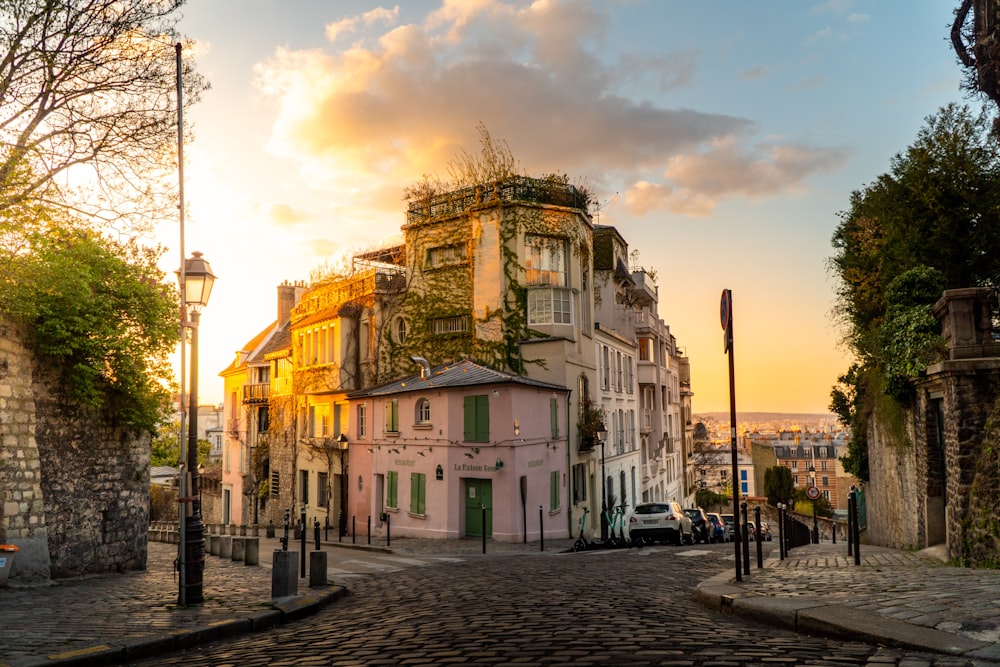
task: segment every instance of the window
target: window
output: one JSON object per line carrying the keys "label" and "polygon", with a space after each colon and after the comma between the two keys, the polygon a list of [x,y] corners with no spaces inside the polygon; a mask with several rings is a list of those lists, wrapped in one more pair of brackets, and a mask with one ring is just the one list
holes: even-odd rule
{"label": "window", "polygon": [[822,458],[827,458],[828,456],[827,448],[825,446],[823,447],[819,447],[819,457]]}
{"label": "window", "polygon": [[313,405],[309,407],[309,436],[315,438],[327,437],[330,433],[330,406],[328,405]]}
{"label": "window", "polygon": [[639,359],[643,361],[651,361],[650,351],[651,349],[651,339],[647,338],[638,338],[639,355]]}
{"label": "window", "polygon": [[399,317],[395,320],[394,327],[394,331],[395,341],[400,344],[405,343],[407,330],[405,318]]}
{"label": "window", "polygon": [[821,478],[821,483],[824,487],[829,485],[829,479],[826,475]]}
{"label": "window", "polygon": [[487,395],[478,395],[474,396],[465,396],[464,401],[464,440],[470,442],[488,442],[490,434],[489,413],[489,403]]}
{"label": "window", "polygon": [[744,481],[745,482],[741,482],[741,493],[744,494],[748,494],[748,483]]}
{"label": "window", "polygon": [[627,355],[625,359],[625,390],[628,394],[632,394],[634,391],[634,360],[631,355]]}
{"label": "window", "polygon": [[425,515],[426,491],[426,475],[423,473],[411,473],[410,480],[410,512],[414,514]]}
{"label": "window", "polygon": [[791,463],[791,467],[792,471],[797,471],[798,467],[798,461],[792,461]]}
{"label": "window", "polygon": [[620,502],[620,506],[627,506],[628,498],[626,486],[626,479],[627,479],[625,470],[621,470],[620,473],[619,488],[621,501]]}
{"label": "window", "polygon": [[550,418],[551,438],[559,438],[559,421],[558,400],[554,397],[550,397]]}
{"label": "window", "polygon": [[398,490],[398,471],[387,471],[386,476],[386,507],[396,509],[398,506],[397,494]]}
{"label": "window", "polygon": [[362,438],[366,437],[366,404],[359,404],[357,407],[357,437]]}
{"label": "window", "polygon": [[269,410],[268,406],[259,406],[257,409],[257,429],[258,433],[266,433],[269,427]]}
{"label": "window", "polygon": [[747,470],[740,470],[740,479],[743,481],[747,481],[748,477],[748,475]]}
{"label": "window", "polygon": [[300,473],[300,501],[305,504],[308,504],[309,500],[309,470],[302,470]]}
{"label": "window", "polygon": [[430,320],[429,325],[432,334],[439,335],[465,332],[469,331],[469,318],[466,316],[455,316],[451,317],[447,317]]}
{"label": "window", "polygon": [[558,238],[530,235],[525,235],[525,254],[526,284],[531,285],[553,285],[564,286],[568,284],[566,264],[566,241]]}
{"label": "window", "polygon": [[587,501],[587,463],[581,463],[579,464],[574,464],[572,469],[573,477],[573,501],[575,504]]}
{"label": "window", "polygon": [[528,314],[529,324],[572,324],[571,291],[566,288],[556,288],[536,288],[528,291]]}
{"label": "window", "polygon": [[429,424],[431,420],[431,413],[429,400],[425,398],[422,398],[417,401],[416,420],[418,424]]}
{"label": "window", "polygon": [[329,503],[329,477],[328,473],[322,472],[317,473],[317,505],[320,507],[328,507]]}
{"label": "window", "polygon": [[279,471],[271,471],[270,486],[270,496],[273,498],[278,498],[280,493],[280,478]]}
{"label": "window", "polygon": [[603,390],[610,390],[610,377],[611,373],[610,364],[610,351],[607,346],[601,345],[601,384]]}
{"label": "window", "polygon": [[399,433],[398,408],[398,399],[393,399],[385,403],[385,432],[396,433]]}
{"label": "window", "polygon": [[466,257],[466,246],[458,244],[428,248],[426,256],[426,264],[427,268],[434,268],[464,261]]}
{"label": "window", "polygon": [[621,352],[616,350],[615,353],[615,390],[620,393],[623,389],[623,356]]}
{"label": "window", "polygon": [[559,487],[560,475],[559,471],[552,471],[550,474],[550,511],[557,511],[560,507],[560,489]]}

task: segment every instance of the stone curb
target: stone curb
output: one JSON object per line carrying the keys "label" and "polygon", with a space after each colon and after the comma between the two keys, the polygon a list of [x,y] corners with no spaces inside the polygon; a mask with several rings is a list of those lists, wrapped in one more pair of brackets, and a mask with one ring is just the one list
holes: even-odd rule
{"label": "stone curb", "polygon": [[0,667],[80,667],[101,666],[145,659],[183,650],[222,639],[265,630],[314,614],[331,603],[348,595],[349,591],[343,586],[331,584],[323,588],[310,589],[307,594],[271,600],[272,608],[252,615],[220,621],[188,630],[170,632],[166,635],[145,637],[122,642],[107,642],[62,653],[51,654],[44,657],[6,663],[0,662]]}
{"label": "stone curb", "polygon": [[990,644],[929,628],[911,624],[871,612],[843,605],[832,605],[821,599],[807,596],[785,597],[764,596],[749,591],[734,582],[727,571],[699,583],[696,598],[702,605],[723,613],[806,634],[843,640],[889,645],[894,647],[955,656],[963,655],[985,657]]}

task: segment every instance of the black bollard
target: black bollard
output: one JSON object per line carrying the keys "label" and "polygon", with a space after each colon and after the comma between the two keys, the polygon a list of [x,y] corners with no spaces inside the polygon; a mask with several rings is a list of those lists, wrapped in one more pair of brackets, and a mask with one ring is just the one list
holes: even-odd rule
{"label": "black bollard", "polygon": [[762,549],[761,530],[761,521],[760,519],[761,511],[759,506],[754,508],[756,529],[757,538],[756,543],[757,566],[759,570],[763,567]]}
{"label": "black bollard", "polygon": [[300,522],[301,537],[300,538],[301,543],[300,564],[300,577],[304,578],[307,576],[306,567],[306,549],[307,545],[306,526],[306,509],[304,504],[301,509]]}
{"label": "black bollard", "polygon": [[540,537],[540,551],[544,552],[544,530],[543,507],[541,504],[539,507],[539,515]]}
{"label": "black bollard", "polygon": [[369,515],[367,519],[367,542],[369,546],[371,543],[371,516]]}
{"label": "black bollard", "polygon": [[852,557],[853,554],[853,501],[854,503],[853,494],[853,486],[851,491],[848,495],[848,505],[847,528],[847,554]]}
{"label": "black bollard", "polygon": [[345,531],[341,528],[344,527],[343,514],[343,510],[339,510],[338,515],[337,528],[338,542],[342,542],[342,537]]}
{"label": "black bollard", "polygon": [[749,545],[750,533],[748,523],[748,506],[746,502],[742,502],[740,505],[742,537],[742,556],[743,574],[750,575],[749,550]]}
{"label": "black bollard", "polygon": [[836,541],[837,525],[835,521],[831,522],[832,536],[832,543],[836,545]]}
{"label": "black bollard", "polygon": [[778,508],[778,521],[779,541],[779,560],[785,560],[784,535],[784,508],[783,503],[779,503]]}
{"label": "black bollard", "polygon": [[485,554],[486,552],[486,508],[485,504],[481,504],[482,512],[482,553]]}
{"label": "black bollard", "polygon": [[387,512],[385,515],[386,531],[386,547],[390,546],[391,542],[390,520],[390,516]]}
{"label": "black bollard", "polygon": [[853,493],[854,498],[852,514],[853,516],[853,529],[854,557],[855,565],[861,565],[860,550],[860,539],[859,516],[859,505],[858,490]]}
{"label": "black bollard", "polygon": [[317,551],[321,550],[321,541],[320,524],[318,519],[314,519],[314,530],[315,546],[315,550]]}
{"label": "black bollard", "polygon": [[282,546],[282,551],[288,551],[289,543],[290,514],[290,509],[286,508],[284,518],[284,532],[283,537],[279,538]]}
{"label": "black bollard", "polygon": [[[356,515],[352,515],[352,528],[351,530],[352,544],[356,543]],[[369,519],[369,528],[370,526],[370,517]],[[370,529],[369,534],[370,536]]]}

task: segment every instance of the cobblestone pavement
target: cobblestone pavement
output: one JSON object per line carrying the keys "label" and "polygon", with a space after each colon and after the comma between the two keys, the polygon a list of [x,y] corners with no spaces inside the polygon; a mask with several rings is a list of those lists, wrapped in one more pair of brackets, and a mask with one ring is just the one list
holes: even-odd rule
{"label": "cobblestone pavement", "polygon": [[[267,560],[277,541],[261,540],[261,567],[208,557],[205,575],[205,605],[185,609],[176,607],[177,584],[172,572],[176,546],[151,542],[148,571],[64,581],[44,588],[0,589],[0,665],[134,664],[139,665],[442,665],[446,664],[631,665],[898,665],[902,667],[996,666],[996,641],[978,639],[979,655],[923,651],[795,634],[765,613],[756,618],[724,613],[694,601],[708,581],[735,591],[747,600],[806,602],[820,596],[842,615],[868,620],[874,616],[973,642],[970,633],[990,632],[995,623],[1000,586],[995,573],[947,567],[908,553],[863,549],[866,560],[861,567],[837,560],[844,550],[823,552],[827,545],[798,548],[787,561],[772,560],[733,587],[733,556],[730,544],[561,553],[570,541],[547,542],[544,554],[536,545],[488,544],[485,556],[477,540],[398,540],[389,547],[404,567],[350,579],[346,588],[300,589],[300,597],[278,601],[277,610],[269,598],[271,575]],[[386,554],[386,544],[353,545],[369,553]],[[331,567],[350,547],[324,547],[333,553]],[[959,626],[941,630],[948,621]]]}

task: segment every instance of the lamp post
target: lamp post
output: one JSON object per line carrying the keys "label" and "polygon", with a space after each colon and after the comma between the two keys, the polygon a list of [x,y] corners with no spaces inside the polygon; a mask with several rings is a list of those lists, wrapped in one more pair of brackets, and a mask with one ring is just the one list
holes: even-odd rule
{"label": "lamp post", "polygon": [[810,490],[810,495],[812,498],[813,520],[813,534],[812,538],[813,543],[818,544],[819,542],[819,534],[817,514],[818,488],[816,485],[815,467],[811,464],[809,468],[810,478],[810,487],[816,491]]}
{"label": "lamp post", "polygon": [[601,536],[602,542],[607,541],[608,537],[607,511],[606,488],[605,457],[605,443],[607,431],[602,421],[600,421],[595,432],[595,436],[601,449]]}
{"label": "lamp post", "polygon": [[201,513],[197,441],[198,429],[198,329],[201,308],[207,305],[215,277],[208,262],[202,259],[202,253],[196,251],[187,259],[180,275],[183,302],[190,313],[182,311],[182,317],[190,316],[183,324],[190,332],[189,422],[186,468],[190,478],[186,500],[190,507],[183,508],[187,515],[184,528],[180,535],[180,567],[184,568],[179,591],[179,605],[198,604],[203,602],[204,530]]}

